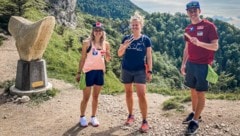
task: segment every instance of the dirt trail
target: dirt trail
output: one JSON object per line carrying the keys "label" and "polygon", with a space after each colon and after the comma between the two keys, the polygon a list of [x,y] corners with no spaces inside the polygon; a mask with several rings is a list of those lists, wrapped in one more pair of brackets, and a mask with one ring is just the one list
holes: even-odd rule
{"label": "dirt trail", "polygon": [[[175,111],[163,111],[161,108],[163,102],[169,98],[169,97],[158,94],[153,94],[147,93],[149,110],[148,119],[151,128],[148,134],[142,134],[138,131],[141,121],[136,94],[134,94],[134,108],[136,120],[132,126],[124,126],[123,124],[127,116],[127,111],[124,94],[112,96],[113,95],[101,95],[99,99],[99,107],[97,116],[100,122],[100,126],[96,128],[90,126],[86,128],[80,128],[78,124],[79,118],[79,102],[82,96],[82,92],[70,84],[60,80],[53,79],[49,79],[49,82],[53,84],[53,87],[59,89],[60,93],[52,99],[44,102],[39,105],[35,105],[30,102],[22,104],[18,104],[11,102],[0,102],[0,136],[83,136],[134,136],[138,135],[159,136],[183,136],[186,125],[181,124],[182,119],[190,112],[190,102],[185,105],[186,109],[184,113],[180,113]],[[211,100],[207,100],[205,109],[202,115],[204,121],[200,123],[200,128],[198,132],[198,136],[240,136],[240,101]],[[16,72],[17,61],[19,57],[13,40],[10,36],[9,39],[5,41],[3,46],[0,46],[0,82],[1,82],[15,78]],[[91,115],[91,100],[90,100],[87,108],[86,117],[89,119]],[[4,98],[3,89],[0,89],[0,98]]]}
{"label": "dirt trail", "polygon": [[11,37],[8,36],[7,38],[9,39],[5,40],[2,46],[0,46],[0,82],[2,82],[8,80],[13,80],[11,79],[15,78],[16,71],[17,61],[19,58],[19,57],[15,44],[15,40]]}

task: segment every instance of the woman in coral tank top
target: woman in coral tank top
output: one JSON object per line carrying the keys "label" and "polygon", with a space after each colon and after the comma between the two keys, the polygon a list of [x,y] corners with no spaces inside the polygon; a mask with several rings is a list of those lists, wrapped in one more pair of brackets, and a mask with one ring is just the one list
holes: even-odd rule
{"label": "woman in coral tank top", "polygon": [[79,82],[80,80],[81,74],[85,74],[85,78],[86,86],[83,90],[83,96],[82,100],[80,104],[80,126],[84,127],[88,127],[88,122],[86,116],[85,118],[85,113],[88,101],[90,97],[92,88],[93,88],[92,95],[92,115],[90,121],[91,125],[95,127],[99,126],[99,122],[97,118],[96,117],[97,108],[98,104],[98,97],[100,93],[101,89],[104,84],[105,61],[106,58],[107,63],[110,59],[110,46],[108,42],[106,40],[106,34],[104,30],[103,24],[99,22],[95,22],[97,23],[93,24],[93,28],[90,37],[83,41],[82,53],[81,58],[79,64],[79,68],[76,77],[76,81]]}

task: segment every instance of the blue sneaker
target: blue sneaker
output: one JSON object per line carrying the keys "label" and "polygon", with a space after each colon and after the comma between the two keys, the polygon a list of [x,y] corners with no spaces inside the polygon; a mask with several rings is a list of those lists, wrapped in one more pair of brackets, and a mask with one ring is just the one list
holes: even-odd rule
{"label": "blue sneaker", "polygon": [[188,135],[192,135],[196,133],[199,127],[198,123],[196,123],[196,122],[192,120],[192,122],[191,120],[187,128],[186,134]]}

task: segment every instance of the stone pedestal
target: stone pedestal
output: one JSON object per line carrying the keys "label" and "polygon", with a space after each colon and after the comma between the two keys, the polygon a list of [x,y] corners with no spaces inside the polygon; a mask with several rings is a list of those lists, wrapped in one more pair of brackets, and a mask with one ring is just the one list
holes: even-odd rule
{"label": "stone pedestal", "polygon": [[12,86],[10,89],[11,93],[14,93],[20,95],[26,95],[34,93],[38,93],[43,92],[49,89],[52,89],[52,85],[49,83],[48,82],[47,77],[45,60],[41,59],[42,60],[30,61],[18,60],[17,68],[16,81],[15,86]]}

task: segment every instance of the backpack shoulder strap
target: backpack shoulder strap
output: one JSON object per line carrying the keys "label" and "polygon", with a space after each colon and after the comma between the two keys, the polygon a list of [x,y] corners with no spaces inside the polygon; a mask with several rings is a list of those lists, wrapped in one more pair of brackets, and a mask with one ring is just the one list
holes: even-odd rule
{"label": "backpack shoulder strap", "polygon": [[143,34],[141,38],[141,39],[144,44],[144,41],[145,35]]}
{"label": "backpack shoulder strap", "polygon": [[92,47],[92,43],[90,41],[90,45],[88,47],[86,52],[89,53]]}

